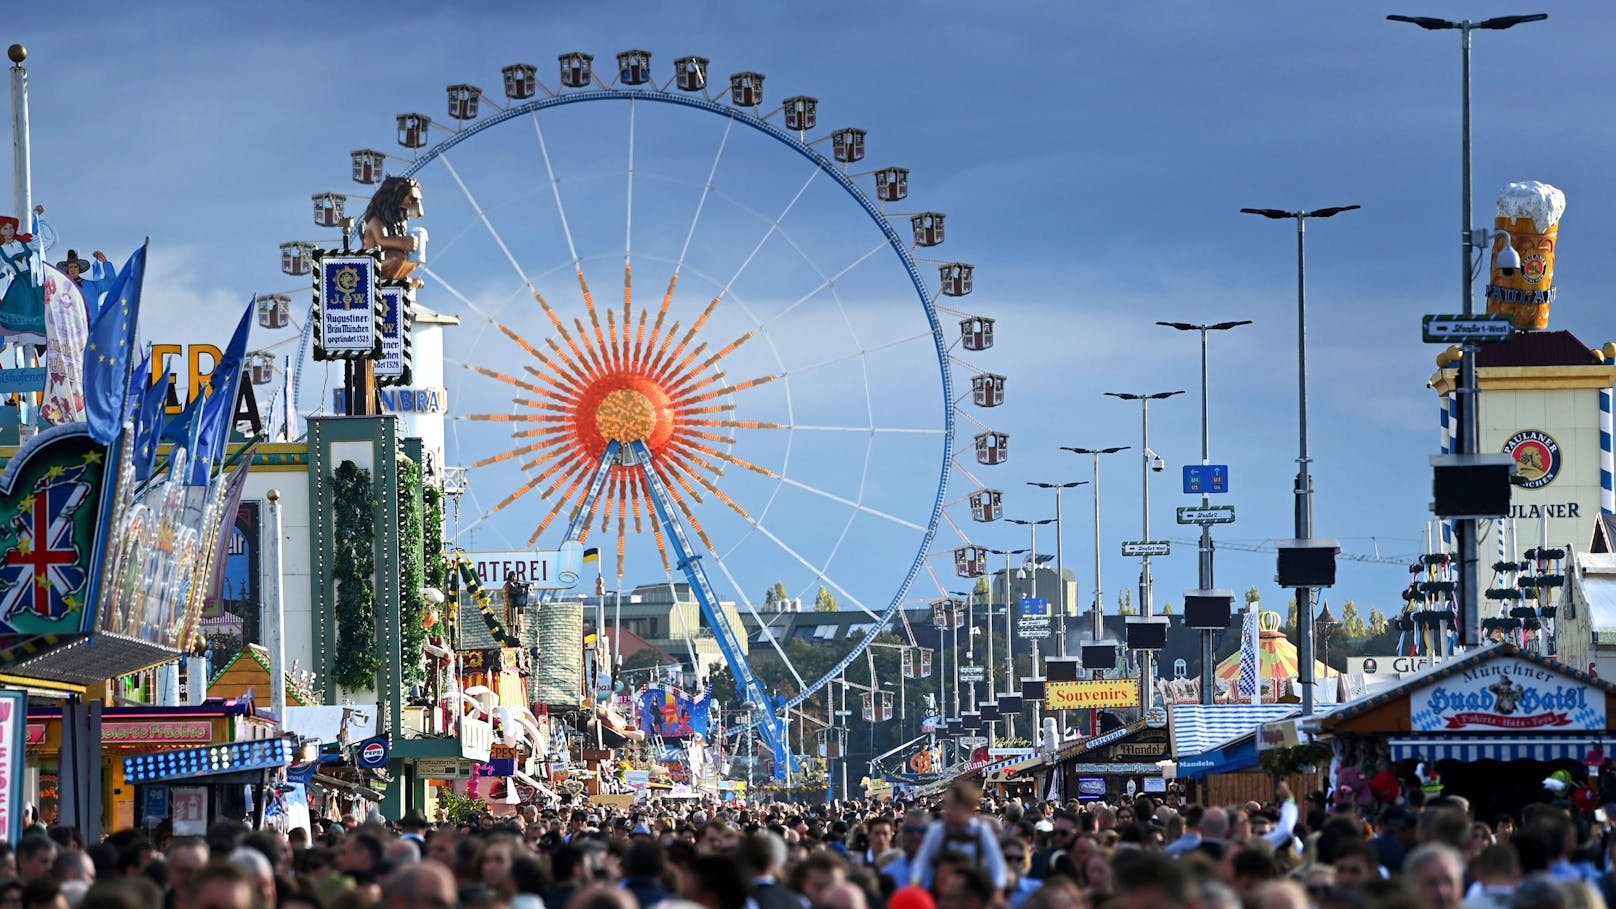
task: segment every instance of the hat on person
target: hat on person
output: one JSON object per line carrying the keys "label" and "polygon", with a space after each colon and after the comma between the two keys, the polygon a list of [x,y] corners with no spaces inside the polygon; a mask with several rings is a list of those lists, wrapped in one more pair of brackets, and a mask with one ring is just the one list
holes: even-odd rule
{"label": "hat on person", "polygon": [[69,248],[66,259],[56,263],[56,269],[65,273],[69,265],[75,265],[81,274],[87,274],[92,270],[93,266],[91,262],[85,259],[79,258],[75,250]]}
{"label": "hat on person", "polygon": [[1053,823],[1049,819],[1038,820],[1034,826],[1035,832],[1053,832],[1055,828]]}
{"label": "hat on person", "polygon": [[600,823],[600,817],[595,814],[588,814],[585,820],[588,825],[598,827]]}
{"label": "hat on person", "polygon": [[634,826],[630,832],[630,836],[653,836],[653,831],[643,822]]}

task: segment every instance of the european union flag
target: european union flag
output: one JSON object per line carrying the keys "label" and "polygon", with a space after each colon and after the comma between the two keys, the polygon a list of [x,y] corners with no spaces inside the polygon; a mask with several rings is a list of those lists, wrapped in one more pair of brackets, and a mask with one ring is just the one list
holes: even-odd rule
{"label": "european union flag", "polygon": [[213,379],[197,432],[197,443],[192,454],[189,486],[206,486],[213,466],[220,461],[227,447],[233,425],[237,399],[255,305],[255,298],[248,305],[224,354],[213,371]]}
{"label": "european union flag", "polygon": [[86,418],[92,438],[102,444],[110,444],[120,433],[130,378],[131,358],[148,245],[144,244],[126,262],[107,294],[105,305],[92,326],[84,357],[84,383]]}
{"label": "european union flag", "polygon": [[[162,381],[151,382],[148,376],[146,387],[137,387],[136,397],[137,405],[134,416],[135,430],[133,442],[133,462],[136,481],[144,481],[150,477],[155,468],[159,441],[165,423],[166,394],[169,387],[166,357],[160,366]],[[146,370],[149,377],[150,369],[149,364]]]}

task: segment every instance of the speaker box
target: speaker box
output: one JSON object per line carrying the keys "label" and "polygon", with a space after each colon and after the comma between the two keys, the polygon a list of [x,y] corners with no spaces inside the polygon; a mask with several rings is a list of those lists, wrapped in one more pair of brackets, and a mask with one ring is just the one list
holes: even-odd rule
{"label": "speaker box", "polygon": [[1083,645],[1081,657],[1083,667],[1089,670],[1114,670],[1117,665],[1117,649],[1114,643],[1092,643]]}
{"label": "speaker box", "polygon": [[1038,679],[1022,679],[1021,684],[1021,698],[1027,702],[1043,702],[1046,697],[1046,681]]}
{"label": "speaker box", "polygon": [[990,722],[998,720],[1000,716],[999,708],[997,702],[984,702],[979,704],[980,710],[980,717],[983,722]]}
{"label": "speaker box", "polygon": [[1221,630],[1228,628],[1232,609],[1232,594],[1208,591],[1186,592],[1184,600],[1184,623],[1187,628]]}
{"label": "speaker box", "polygon": [[1279,586],[1290,588],[1326,588],[1334,585],[1336,578],[1336,558],[1340,546],[1336,540],[1310,539],[1281,541],[1277,545],[1278,549],[1277,566],[1277,582]]}
{"label": "speaker box", "polygon": [[1003,694],[998,697],[998,702],[1001,718],[1010,715],[1020,714],[1024,706],[1023,700],[1020,695]]}
{"label": "speaker box", "polygon": [[1511,477],[1515,474],[1517,465],[1513,456],[1506,454],[1454,455],[1433,457],[1433,493],[1432,510],[1436,516],[1444,518],[1487,518],[1503,516],[1509,514],[1512,489]]}
{"label": "speaker box", "polygon": [[1044,668],[1046,681],[1077,681],[1080,667],[1078,659],[1074,657],[1054,657],[1046,659]]}
{"label": "speaker box", "polygon": [[1130,650],[1143,651],[1159,651],[1165,649],[1168,626],[1167,622],[1129,621],[1126,626],[1126,645]]}

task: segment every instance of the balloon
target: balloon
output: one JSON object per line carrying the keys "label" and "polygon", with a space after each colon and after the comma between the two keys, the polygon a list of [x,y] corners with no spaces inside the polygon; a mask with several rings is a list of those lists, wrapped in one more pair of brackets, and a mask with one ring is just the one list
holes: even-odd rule
{"label": "balloon", "polygon": [[930,893],[922,887],[910,885],[896,891],[888,901],[888,909],[936,909],[936,902]]}

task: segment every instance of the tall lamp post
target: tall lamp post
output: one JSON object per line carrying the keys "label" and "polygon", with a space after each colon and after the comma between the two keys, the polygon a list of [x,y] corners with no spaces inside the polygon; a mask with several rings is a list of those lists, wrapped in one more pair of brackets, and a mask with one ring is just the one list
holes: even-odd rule
{"label": "tall lamp post", "polygon": [[1079,481],[1064,483],[1049,483],[1028,481],[1028,485],[1044,489],[1053,489],[1055,493],[1056,561],[1056,570],[1058,581],[1058,623],[1056,628],[1058,656],[1063,657],[1068,656],[1066,637],[1067,604],[1065,599],[1066,585],[1063,563],[1063,530],[1061,500],[1061,494],[1063,490],[1085,485],[1088,481]]}
{"label": "tall lamp post", "polygon": [[[1472,223],[1471,32],[1476,29],[1504,30],[1520,24],[1548,19],[1547,13],[1495,17],[1476,22],[1419,16],[1389,15],[1388,20],[1413,24],[1428,30],[1458,30],[1461,35],[1462,152],[1461,163],[1462,311],[1465,317],[1474,315],[1474,278],[1482,253],[1479,233]],[[1481,617],[1478,569],[1478,530],[1475,518],[1459,518],[1453,522],[1459,559],[1459,606],[1465,619],[1459,631],[1461,642],[1469,647],[1481,642]],[[1479,454],[1479,391],[1475,369],[1476,349],[1473,343],[1466,343],[1460,360],[1458,384],[1455,390],[1457,406],[1454,448],[1456,454]]]}
{"label": "tall lamp post", "polygon": [[[1105,395],[1128,401],[1137,401],[1141,404],[1142,420],[1142,454],[1141,467],[1142,489],[1142,542],[1150,542],[1149,491],[1149,476],[1154,468],[1159,473],[1163,468],[1160,457],[1149,447],[1149,403],[1154,400],[1163,400],[1185,393],[1181,390],[1153,393],[1130,393],[1106,392]],[[1148,712],[1153,701],[1152,695],[1154,682],[1155,651],[1145,651],[1140,664],[1140,709],[1142,717]],[[1140,614],[1143,619],[1154,617],[1153,590],[1149,550],[1141,557],[1142,561],[1139,579]]]}
{"label": "tall lamp post", "polygon": [[[1305,211],[1242,208],[1241,212],[1278,220],[1294,219],[1297,225],[1298,351],[1299,438],[1298,471],[1296,476],[1294,532],[1298,540],[1311,540],[1313,486],[1310,474],[1307,411],[1305,259],[1305,225],[1307,220],[1329,218],[1344,212],[1359,209],[1358,204]],[[1312,621],[1298,621],[1299,684],[1302,689],[1302,716],[1312,716],[1314,701],[1313,679],[1314,641]],[[1298,616],[1312,616],[1312,588],[1297,588]]]}
{"label": "tall lamp post", "polygon": [[1328,645],[1331,637],[1343,624],[1333,616],[1329,609],[1327,602],[1325,602],[1321,611],[1314,620],[1315,633],[1320,644],[1324,664],[1327,674],[1329,669],[1328,658]]}
{"label": "tall lamp post", "polygon": [[[1200,333],[1201,349],[1201,419],[1202,465],[1210,465],[1209,398],[1208,386],[1209,332],[1225,331],[1251,323],[1250,319],[1207,324],[1157,321],[1158,325],[1181,331],[1196,331]],[[1201,642],[1201,703],[1209,705],[1214,702],[1214,665],[1213,630],[1201,629]],[[1198,588],[1204,591],[1214,588],[1214,553],[1210,530],[1211,524],[1203,522],[1201,526],[1198,567]],[[1210,492],[1203,487],[1201,502],[1203,509],[1210,505]]]}
{"label": "tall lamp post", "polygon": [[1103,588],[1101,572],[1102,555],[1101,550],[1100,469],[1100,456],[1128,450],[1129,446],[1119,446],[1095,449],[1080,447],[1062,446],[1062,450],[1081,455],[1090,455],[1093,459],[1093,476],[1092,487],[1094,502],[1094,604],[1091,616],[1091,633],[1093,642],[1098,643],[1103,637]]}
{"label": "tall lamp post", "polygon": [[[1012,557],[1028,553],[1028,549],[988,549],[989,554],[1005,556],[1005,566],[1003,575],[1005,592],[1005,676],[1004,693],[1009,694],[1020,692],[1014,681],[1013,654],[1013,611],[1010,607],[1010,566]],[[992,660],[992,639],[990,630],[988,675],[990,696],[997,701],[997,695],[994,689]],[[1009,715],[1002,715],[1007,737],[1014,735],[1013,717]],[[989,620],[991,626],[992,602],[992,583],[989,587]]]}
{"label": "tall lamp post", "polygon": [[[1037,527],[1054,523],[1055,519],[1026,520],[1022,519],[1006,519],[1010,523],[1027,527],[1030,531],[1030,596],[1037,598],[1037,573],[1040,560],[1036,546]],[[1030,638],[1030,672],[1033,677],[1041,677],[1039,642],[1037,638]],[[1034,719],[1034,735],[1030,737],[1036,739],[1036,731],[1041,725],[1041,721],[1038,703],[1036,701],[1033,705]],[[1013,689],[1013,693],[1020,689]]]}

